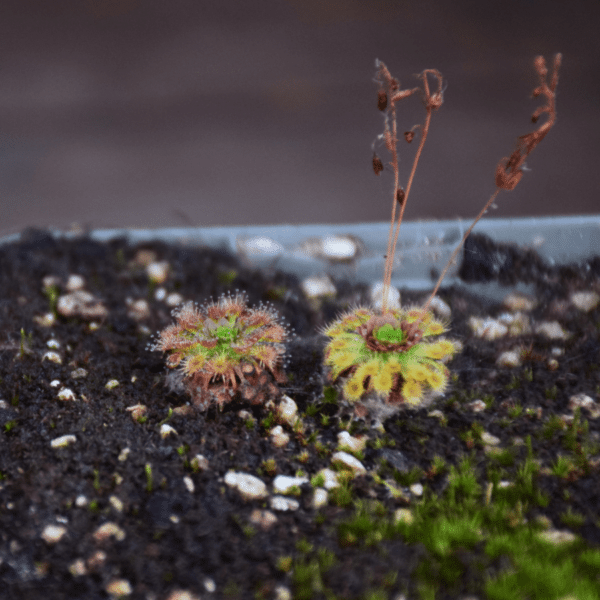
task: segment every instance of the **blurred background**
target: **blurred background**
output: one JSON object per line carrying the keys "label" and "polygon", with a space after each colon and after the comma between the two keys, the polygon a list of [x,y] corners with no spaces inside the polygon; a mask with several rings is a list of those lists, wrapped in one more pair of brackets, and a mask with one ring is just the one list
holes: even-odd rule
{"label": "blurred background", "polygon": [[[449,1],[445,0],[172,0],[3,0],[0,9],[0,236],[22,230],[26,226],[142,227],[385,221],[390,215],[392,178],[390,170],[376,178],[371,169],[372,145],[384,124],[377,107],[374,58],[382,59],[405,88],[417,85],[414,75],[426,68],[439,68],[447,84],[444,106],[435,114],[406,214],[408,219],[472,218],[494,190],[494,174],[497,161],[512,152],[517,137],[531,130],[530,116],[539,102],[530,98],[537,81],[533,67],[534,56],[563,52],[556,127],[528,159],[529,171],[514,192],[501,194],[491,217],[598,213],[600,181],[600,1],[592,0]],[[400,104],[399,125],[401,132],[422,121],[424,112],[416,96]],[[415,146],[401,145],[402,180],[405,184]]]}

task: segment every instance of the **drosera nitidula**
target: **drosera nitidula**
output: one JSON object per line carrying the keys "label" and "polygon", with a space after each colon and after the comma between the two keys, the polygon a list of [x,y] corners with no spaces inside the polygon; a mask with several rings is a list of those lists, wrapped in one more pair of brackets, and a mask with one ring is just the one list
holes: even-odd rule
{"label": "drosera nitidula", "polygon": [[158,333],[155,341],[148,349],[167,353],[167,366],[171,369],[179,368],[178,375],[196,407],[204,411],[215,403],[219,409],[236,398],[254,404],[263,404],[278,394],[278,384],[287,381],[282,371],[282,364],[285,351],[285,342],[289,335],[288,329],[274,307],[264,304],[251,308],[245,295],[237,292],[233,296],[229,294],[200,306],[191,302],[186,303],[172,311],[176,322]]}

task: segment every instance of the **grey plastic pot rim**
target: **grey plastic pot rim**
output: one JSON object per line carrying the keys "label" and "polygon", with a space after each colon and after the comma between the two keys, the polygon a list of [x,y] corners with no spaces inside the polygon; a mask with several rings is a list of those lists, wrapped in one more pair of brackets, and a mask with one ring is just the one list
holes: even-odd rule
{"label": "grey plastic pot rim", "polygon": [[[350,224],[262,225],[194,227],[179,227],[152,229],[117,228],[91,230],[88,236],[101,242],[124,237],[132,244],[156,240],[218,249],[238,255],[246,265],[257,268],[285,270],[303,278],[325,275],[370,284],[381,281],[390,227],[389,222]],[[600,215],[563,216],[483,219],[473,231],[485,234],[497,242],[506,242],[533,249],[551,264],[573,263],[600,252]],[[471,222],[458,220],[402,222],[394,263],[392,283],[395,287],[418,291],[431,290],[437,274],[443,269]],[[461,250],[445,278],[444,285],[463,285],[456,275],[463,256]],[[468,286],[478,294],[494,297],[498,294],[493,285]],[[55,237],[68,239],[82,234],[76,231],[50,230]],[[19,240],[20,234],[0,238],[0,244]]]}

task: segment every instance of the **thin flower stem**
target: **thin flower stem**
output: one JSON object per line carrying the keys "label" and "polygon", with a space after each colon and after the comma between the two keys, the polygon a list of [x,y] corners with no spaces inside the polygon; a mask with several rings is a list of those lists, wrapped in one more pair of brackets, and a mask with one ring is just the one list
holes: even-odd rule
{"label": "thin flower stem", "polygon": [[[392,120],[391,142],[392,148],[391,152],[392,158],[391,164],[394,172],[394,194],[392,207],[392,211],[384,271],[384,284],[382,304],[382,313],[385,314],[388,308],[388,295],[395,248],[395,241],[397,238],[397,233],[394,237],[394,231],[397,201],[396,198],[396,191],[399,186],[399,171],[397,151],[397,129],[395,104],[391,104],[391,111]],[[402,218],[402,206],[400,218]],[[391,241],[394,240],[394,245]]]}
{"label": "thin flower stem", "polygon": [[421,319],[424,317],[428,310],[431,302],[435,296],[446,274],[450,267],[454,262],[458,253],[463,246],[467,238],[470,234],[477,223],[484,215],[495,200],[498,194],[502,189],[498,187],[480,212],[470,226],[466,231],[461,240],[455,249],[442,272],[431,294],[422,309],[422,315]]}
{"label": "thin flower stem", "polygon": [[[386,122],[386,128],[384,134],[387,148],[392,156],[392,167],[394,171],[394,192],[390,230],[384,272],[384,283],[382,303],[382,314],[386,314],[388,310],[388,298],[393,268],[394,258],[400,227],[416,171],[428,133],[432,112],[440,107],[443,102],[443,81],[441,73],[434,69],[427,69],[421,73],[422,88],[400,90],[398,81],[393,78],[383,63],[379,63],[382,78],[387,82],[390,94],[389,100],[392,119],[391,132]],[[399,170],[397,152],[397,143],[396,102],[410,96],[422,90],[426,113],[425,122],[421,129],[421,139],[414,158],[406,190],[401,190],[399,183]],[[428,80],[428,75],[433,75],[437,79],[438,87],[435,93],[431,93]],[[396,202],[401,204],[400,213],[396,221]]]}
{"label": "thin flower stem", "polygon": [[[397,165],[396,138],[396,130],[395,109],[393,115],[393,134],[394,146],[393,159],[392,163],[394,167],[395,179],[394,196],[389,240],[385,267],[382,309],[384,315],[388,309],[388,298],[391,281],[395,251],[399,235],[399,231],[419,160],[428,134],[432,111],[432,107],[426,107],[426,116],[422,131],[421,139],[415,156],[407,184],[397,221],[395,221],[396,200],[396,191],[399,185],[399,177]],[[393,243],[391,239],[392,230],[394,230]],[[427,81],[425,75],[424,80]]]}

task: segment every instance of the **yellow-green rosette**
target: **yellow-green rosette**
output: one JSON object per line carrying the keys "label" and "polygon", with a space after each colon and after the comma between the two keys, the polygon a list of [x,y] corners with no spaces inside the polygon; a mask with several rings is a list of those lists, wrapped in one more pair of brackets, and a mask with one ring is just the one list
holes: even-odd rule
{"label": "yellow-green rosette", "polygon": [[418,308],[402,309],[393,309],[382,315],[365,308],[358,308],[342,315],[322,332],[331,339],[325,349],[325,365],[329,367],[331,380],[343,379],[343,394],[349,401],[357,401],[370,392],[375,392],[392,404],[405,403],[414,406],[418,406],[427,392],[443,392],[448,382],[449,372],[444,363],[451,359],[458,349],[458,344],[442,336],[447,330],[446,324],[435,318],[431,312],[424,312]]}

